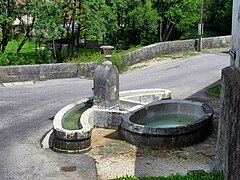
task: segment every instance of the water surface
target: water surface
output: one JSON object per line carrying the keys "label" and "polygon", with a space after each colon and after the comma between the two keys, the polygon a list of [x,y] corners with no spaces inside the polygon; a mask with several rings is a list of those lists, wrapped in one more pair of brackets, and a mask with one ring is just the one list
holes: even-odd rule
{"label": "water surface", "polygon": [[156,127],[165,128],[174,127],[183,126],[191,123],[199,118],[199,116],[197,116],[186,114],[164,114],[150,118],[145,118],[139,121],[138,124],[139,124],[151,127]]}
{"label": "water surface", "polygon": [[73,108],[66,113],[63,117],[62,125],[64,129],[71,130],[77,130],[82,128],[82,126],[79,120],[84,111],[88,110],[87,109],[92,107],[92,104],[85,103],[84,105],[79,105]]}

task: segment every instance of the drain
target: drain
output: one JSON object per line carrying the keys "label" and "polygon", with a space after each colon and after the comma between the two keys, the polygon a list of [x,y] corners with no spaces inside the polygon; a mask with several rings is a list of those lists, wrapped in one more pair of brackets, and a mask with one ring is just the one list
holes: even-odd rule
{"label": "drain", "polygon": [[76,171],[76,166],[63,166],[59,169],[62,171],[67,172],[72,172]]}

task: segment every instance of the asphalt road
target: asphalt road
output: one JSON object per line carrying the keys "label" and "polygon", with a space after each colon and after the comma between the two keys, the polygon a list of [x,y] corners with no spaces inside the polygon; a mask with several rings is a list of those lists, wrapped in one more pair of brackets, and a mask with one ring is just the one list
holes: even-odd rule
{"label": "asphalt road", "polygon": [[[38,179],[81,179],[85,180],[89,179],[93,180],[96,179],[96,170],[94,160],[85,155],[73,155],[56,153],[40,147],[40,140],[45,133],[52,128],[52,118],[59,109],[70,103],[78,100],[84,97],[92,96],[92,90],[93,83],[91,80],[77,79],[62,79],[60,80],[52,80],[37,82],[33,85],[16,86],[8,87],[0,86],[0,179],[15,179],[19,180]],[[173,96],[175,98],[183,99],[201,90],[220,79],[221,73],[221,69],[229,65],[229,55],[222,53],[211,53],[192,57],[141,70],[131,72],[120,75],[120,89],[125,90],[147,88],[162,88],[172,90]],[[71,172],[64,172],[64,167],[76,169]]]}

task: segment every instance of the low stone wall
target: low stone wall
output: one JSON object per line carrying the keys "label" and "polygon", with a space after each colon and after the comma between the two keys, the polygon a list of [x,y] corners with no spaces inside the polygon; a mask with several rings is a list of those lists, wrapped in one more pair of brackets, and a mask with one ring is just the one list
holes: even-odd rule
{"label": "low stone wall", "polygon": [[[196,39],[193,39],[189,40],[175,41],[163,42],[157,43],[150,45],[144,47],[128,53],[122,56],[122,60],[129,65],[132,65],[140,62],[146,60],[154,58],[159,56],[163,54],[178,52],[192,50],[196,50],[198,44],[198,40]],[[231,36],[221,36],[219,37],[203,38],[203,49],[213,48],[224,47],[230,47],[231,45]]]}
{"label": "low stone wall", "polygon": [[70,78],[80,78],[93,77],[93,74],[95,69],[98,64],[96,63],[83,63],[79,64],[75,63],[69,64],[61,63],[63,64],[52,64],[30,65],[8,66],[0,66],[0,83],[12,82],[23,81],[28,81],[32,80],[36,81],[49,79]]}
{"label": "low stone wall", "polygon": [[[63,64],[50,64],[34,65],[12,66],[0,66],[0,83],[12,82],[38,80],[54,79],[63,78],[76,78],[78,77],[83,78],[88,77],[92,77],[95,69],[98,63],[83,63],[79,64],[75,63],[69,64],[61,63]],[[151,59],[157,57],[162,54],[166,54],[168,53],[185,51],[190,50],[195,50],[197,45],[197,40],[193,39],[190,40],[176,41],[156,43],[151,45],[149,45],[126,54],[122,55],[122,58],[127,65],[132,65],[138,63],[142,61]],[[226,47],[231,47],[231,36],[220,36],[222,37],[203,38],[203,48],[205,49],[209,48]]]}

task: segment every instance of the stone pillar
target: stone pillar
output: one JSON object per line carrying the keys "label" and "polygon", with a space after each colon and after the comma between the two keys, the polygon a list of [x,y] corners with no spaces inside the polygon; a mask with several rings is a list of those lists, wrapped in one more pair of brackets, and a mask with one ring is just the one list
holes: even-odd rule
{"label": "stone pillar", "polygon": [[98,108],[109,109],[114,109],[118,110],[119,108],[119,76],[118,69],[110,62],[111,52],[111,50],[115,47],[109,46],[102,46],[101,48],[103,49],[104,53],[105,61],[95,69],[94,78],[93,80],[94,84],[93,91],[94,89],[94,105],[96,105],[100,107]]}
{"label": "stone pillar", "polygon": [[218,138],[217,143],[216,156],[215,169],[222,169],[224,172],[225,179],[230,180],[235,180],[240,179],[240,71],[234,70],[230,66],[222,70],[222,82],[221,105],[221,112],[218,127]]}
{"label": "stone pillar", "polygon": [[230,50],[231,58],[231,66],[226,68],[222,70],[222,77],[221,84],[222,82],[221,103],[221,111],[218,128],[218,135],[216,153],[214,165],[213,169],[222,169],[224,172],[224,178],[227,180],[235,180],[240,179],[240,0],[233,0],[233,9],[232,32],[232,49]]}

